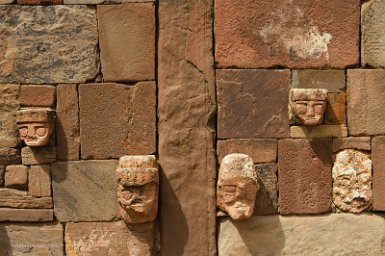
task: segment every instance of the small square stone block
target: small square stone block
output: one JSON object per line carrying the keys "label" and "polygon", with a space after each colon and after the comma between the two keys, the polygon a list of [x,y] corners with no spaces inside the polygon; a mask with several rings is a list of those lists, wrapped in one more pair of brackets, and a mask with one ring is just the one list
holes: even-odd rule
{"label": "small square stone block", "polygon": [[53,107],[55,103],[56,88],[54,86],[46,85],[22,85],[21,87],[20,98],[20,105],[23,107]]}
{"label": "small square stone block", "polygon": [[27,189],[28,177],[28,169],[30,169],[26,166],[20,165],[7,165],[5,171],[5,186],[6,188]]}
{"label": "small square stone block", "polygon": [[36,165],[30,167],[29,173],[28,190],[30,195],[40,197],[46,196],[47,197],[51,196],[51,166],[49,165]]}

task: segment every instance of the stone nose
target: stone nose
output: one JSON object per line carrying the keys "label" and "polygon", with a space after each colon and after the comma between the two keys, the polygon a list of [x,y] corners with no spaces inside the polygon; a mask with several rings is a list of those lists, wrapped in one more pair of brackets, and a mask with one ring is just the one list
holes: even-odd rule
{"label": "stone nose", "polygon": [[309,116],[314,116],[315,114],[314,106],[310,104],[307,105],[307,110],[306,115]]}
{"label": "stone nose", "polygon": [[27,137],[35,137],[35,130],[33,126],[28,126],[28,130]]}

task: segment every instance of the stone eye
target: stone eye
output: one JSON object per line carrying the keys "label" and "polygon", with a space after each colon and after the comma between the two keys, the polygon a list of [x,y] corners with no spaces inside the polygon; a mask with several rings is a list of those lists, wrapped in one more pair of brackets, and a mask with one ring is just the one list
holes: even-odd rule
{"label": "stone eye", "polygon": [[21,137],[26,137],[28,133],[28,131],[27,127],[21,127],[20,129],[19,127],[19,132]]}
{"label": "stone eye", "polygon": [[46,128],[42,127],[38,128],[36,130],[36,135],[41,137],[45,135],[46,133]]}

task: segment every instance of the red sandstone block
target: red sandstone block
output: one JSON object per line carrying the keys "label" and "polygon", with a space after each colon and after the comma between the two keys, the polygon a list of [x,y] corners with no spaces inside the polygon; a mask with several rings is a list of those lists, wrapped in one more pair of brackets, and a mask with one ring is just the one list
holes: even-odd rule
{"label": "red sandstone block", "polygon": [[385,136],[379,136],[373,138],[372,143],[372,153],[373,175],[373,210],[378,211],[385,211],[385,157],[384,159],[385,153]]}
{"label": "red sandstone block", "polygon": [[20,104],[21,106],[32,107],[53,107],[55,103],[55,93],[56,89],[54,86],[44,85],[22,85],[21,88],[20,100]]}
{"label": "red sandstone block", "polygon": [[25,189],[27,188],[28,176],[28,168],[27,166],[19,165],[7,165],[5,171],[5,187],[10,188]]}

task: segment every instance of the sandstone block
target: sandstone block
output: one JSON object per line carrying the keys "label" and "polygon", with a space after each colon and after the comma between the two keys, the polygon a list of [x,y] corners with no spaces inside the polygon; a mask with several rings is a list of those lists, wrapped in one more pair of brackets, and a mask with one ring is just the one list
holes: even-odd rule
{"label": "sandstone block", "polygon": [[0,242],[2,246],[0,248],[0,255],[41,255],[64,256],[63,232],[63,228],[60,224],[56,225],[48,225],[12,224],[5,223],[0,225]]}
{"label": "sandstone block", "polygon": [[130,256],[149,255],[153,255],[154,251],[153,227],[152,223],[130,226],[126,226],[122,220],[117,222],[99,222],[67,223],[65,235],[66,249],[66,254],[69,256],[86,255],[125,255]]}
{"label": "sandstone block", "polygon": [[5,167],[4,165],[0,165],[0,188],[4,186],[5,181],[4,180],[5,171]]}
{"label": "sandstone block", "polygon": [[57,142],[57,159],[65,161],[66,160],[79,160],[80,150],[80,141],[79,112],[78,95],[77,90],[77,86],[73,84],[66,84],[57,86],[56,128]]}
{"label": "sandstone block", "polygon": [[155,7],[154,3],[134,3],[136,4],[114,5],[101,5],[97,7],[98,26],[100,45],[101,62],[103,77],[105,81],[130,81],[151,80],[155,80]]}
{"label": "sandstone block", "polygon": [[[0,58],[1,62],[0,69],[0,83],[8,82],[42,84],[71,83],[81,83],[95,78],[99,70],[99,64],[97,48],[98,40],[96,14],[95,8],[90,8],[86,6],[61,6],[0,6],[0,30],[3,31],[0,40]],[[43,1],[32,0],[38,2]]]}
{"label": "sandstone block", "polygon": [[26,195],[28,196],[10,196],[0,198],[0,207],[20,208],[23,209],[49,209],[53,208],[53,204],[52,199],[51,197],[38,197],[40,198],[30,196]]}
{"label": "sandstone block", "polygon": [[290,72],[287,70],[217,70],[218,123],[218,138],[222,139],[229,138],[281,138],[288,137],[289,133],[289,120],[288,113],[290,78]]}
{"label": "sandstone block", "polygon": [[56,89],[54,86],[46,85],[22,85],[21,87],[20,98],[20,105],[23,107],[54,107],[56,96]]}
{"label": "sandstone block", "polygon": [[53,221],[53,210],[51,209],[24,209],[4,208],[0,208],[0,222],[4,222],[8,221],[15,222],[42,222]]}
{"label": "sandstone block", "polygon": [[378,211],[385,211],[385,200],[384,196],[385,190],[385,163],[384,159],[385,149],[385,136],[379,136],[373,138],[372,143],[372,152],[373,174],[373,210]]}
{"label": "sandstone block", "polygon": [[385,21],[385,3],[380,0],[374,0],[363,3],[361,10],[361,17],[362,23],[361,27],[362,35],[361,45],[362,65],[367,66],[379,68],[380,67],[385,67],[385,32],[383,29],[383,25]]}
{"label": "sandstone block", "polygon": [[77,4],[75,5],[84,4],[92,4],[109,3],[133,3],[150,2],[154,2],[157,0],[64,0],[64,4]]}
{"label": "sandstone block", "polygon": [[332,147],[330,139],[315,139],[311,140],[297,139],[287,139],[278,141],[278,165],[279,187],[279,210],[282,215],[295,214],[315,214],[329,212],[331,208],[330,202],[330,198],[332,186],[331,172],[332,162]]}
{"label": "sandstone block", "polygon": [[0,4],[10,4],[14,2],[16,0],[0,0]]}
{"label": "sandstone block", "polygon": [[336,124],[345,124],[346,122],[346,114],[345,116],[346,110],[346,94],[342,92],[338,93],[328,93],[327,98],[327,104],[324,116],[324,123],[327,124],[331,125]]}
{"label": "sandstone block", "polygon": [[21,153],[22,161],[23,165],[36,165],[43,164],[52,163],[56,161],[56,147],[40,147],[42,148],[36,147],[35,148],[29,147],[23,147],[21,151]]}
{"label": "sandstone block", "polygon": [[384,70],[359,70],[348,70],[347,75],[348,82],[347,89],[347,111],[349,134],[354,136],[361,135],[370,135],[385,134],[385,108],[383,107],[385,103],[385,92],[384,88],[385,72]]}
{"label": "sandstone block", "polygon": [[319,70],[306,69],[302,70],[292,70],[292,84],[293,88],[307,88],[322,89],[326,89],[330,92],[340,92],[345,89],[346,85],[346,79],[344,70]]}
{"label": "sandstone block", "polygon": [[[215,19],[216,59],[218,67],[234,67],[249,68],[282,66],[290,68],[312,68],[325,67],[342,68],[357,64],[359,60],[360,0],[338,0],[326,1],[318,0],[310,2],[305,0],[296,0],[292,1],[280,0],[273,2],[269,0],[243,0],[239,1],[223,0],[215,2]],[[343,19],[344,22],[333,23],[329,21]]]}
{"label": "sandstone block", "polygon": [[81,149],[82,159],[99,159],[118,158],[123,155],[131,154],[136,155],[143,155],[155,153],[156,148],[155,144],[156,114],[156,107],[155,82],[141,82],[133,86],[129,86],[121,84],[83,84],[79,86],[80,108],[80,123]]}
{"label": "sandstone block", "polygon": [[62,0],[17,0],[17,3],[23,5],[50,5],[54,4],[55,5],[62,4]]}
{"label": "sandstone block", "polygon": [[[0,147],[16,147],[18,144],[18,134],[16,122],[16,113],[19,107],[20,86],[15,84],[0,84],[0,138]],[[2,59],[1,56],[1,38],[0,41],[0,60]],[[0,64],[0,77],[1,75],[1,66],[4,64]],[[1,12],[1,6],[0,8],[0,14]]]}
{"label": "sandstone block", "polygon": [[11,148],[0,147],[0,165],[21,164],[21,154],[19,149]]}
{"label": "sandstone block", "polygon": [[306,138],[310,139],[315,138],[320,138],[341,137],[347,137],[348,135],[347,126],[344,124],[340,125],[320,125],[312,127],[304,126],[291,126],[290,129],[290,137],[295,138]]}
{"label": "sandstone block", "polygon": [[53,195],[55,206],[55,216],[60,222],[77,221],[110,221],[116,219],[117,209],[116,187],[115,172],[118,162],[114,160],[108,160],[106,161],[85,161],[63,162],[58,162],[52,165]]}
{"label": "sandstone block", "polygon": [[254,212],[255,215],[264,215],[277,214],[278,210],[278,193],[277,189],[278,184],[277,175],[277,163],[268,163],[266,164],[256,164],[255,166],[259,179],[260,188],[256,196]]}
{"label": "sandstone block", "polygon": [[370,151],[371,149],[371,138],[369,137],[348,137],[346,138],[334,138],[333,141],[333,152],[336,152],[345,149],[356,149]]}
{"label": "sandstone block", "polygon": [[51,166],[49,165],[38,165],[36,166],[31,166],[29,170],[28,185],[28,192],[33,196],[42,197],[47,196],[45,197],[50,197],[51,195]]}
{"label": "sandstone block", "polygon": [[27,189],[28,185],[28,172],[29,168],[26,166],[20,165],[7,165],[5,171],[5,187],[9,188],[26,189]]}
{"label": "sandstone block", "polygon": [[267,255],[286,255],[290,256],[307,255],[317,256],[334,255],[385,255],[385,248],[382,239],[385,228],[385,222],[383,216],[379,215],[363,214],[358,215],[348,214],[331,214],[333,215],[315,216],[302,216],[298,217],[294,216],[287,217],[277,216],[257,216],[245,221],[232,221],[226,218],[222,219],[219,224],[218,247],[219,256],[231,255],[244,256]]}
{"label": "sandstone block", "polygon": [[11,197],[20,197],[27,196],[29,192],[20,190],[15,189],[5,188],[0,188],[0,198]]}

